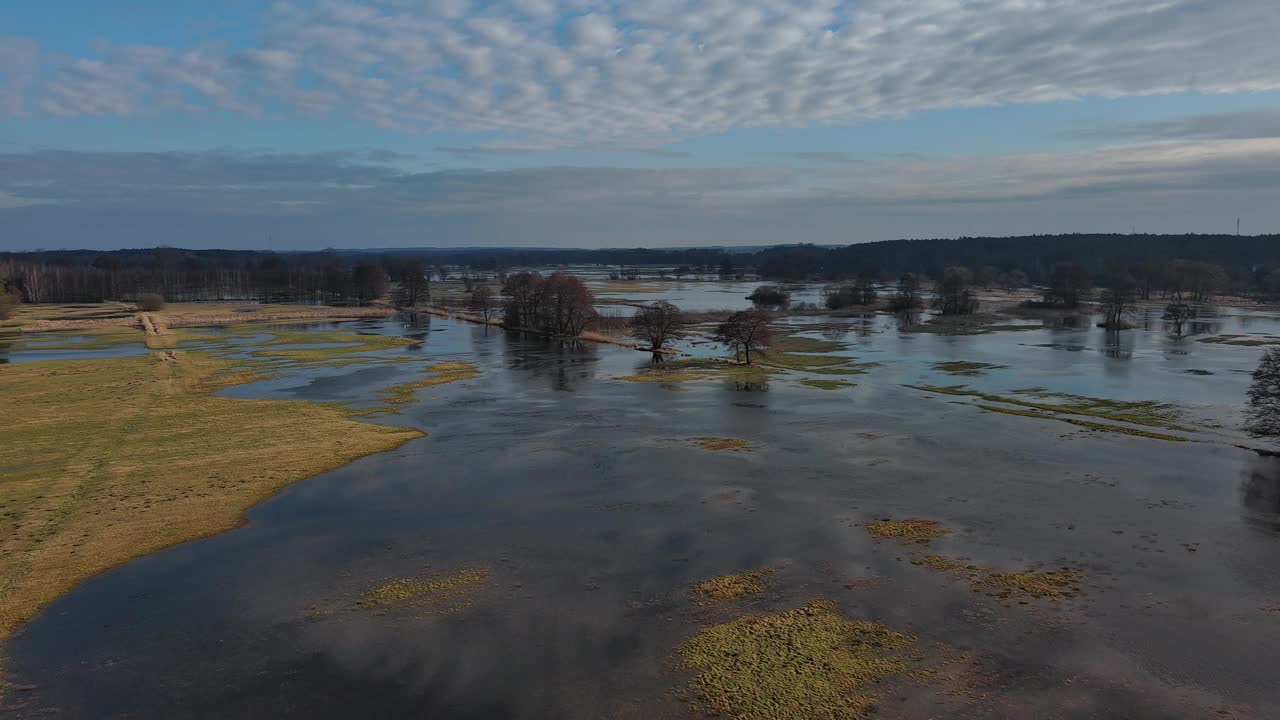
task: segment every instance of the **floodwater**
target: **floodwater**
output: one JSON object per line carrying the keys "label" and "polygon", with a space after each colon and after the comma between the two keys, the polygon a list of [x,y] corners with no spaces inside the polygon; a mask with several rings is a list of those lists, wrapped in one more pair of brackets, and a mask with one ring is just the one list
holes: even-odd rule
{"label": "floodwater", "polygon": [[[967,659],[968,692],[948,693],[913,684],[887,687],[878,715],[899,718],[1280,718],[1275,656],[1280,640],[1280,459],[1236,448],[1245,386],[1262,348],[1197,342],[1211,334],[1280,334],[1280,321],[1264,313],[1224,309],[1190,337],[1172,341],[1151,317],[1117,337],[1082,321],[1021,321],[1029,329],[968,336],[902,333],[893,317],[792,319],[810,336],[849,343],[845,354],[881,364],[838,392],[806,388],[788,375],[751,388],[716,379],[673,386],[616,381],[649,361],[644,354],[614,346],[567,344],[431,317],[346,326],[422,337],[421,356],[477,363],[480,378],[425,389],[402,414],[377,421],[418,426],[430,436],[292,486],[248,512],[248,526],[129,562],[56,601],[8,643],[8,673],[21,686],[0,717],[363,717],[619,719],[697,718],[674,652],[700,627],[743,610],[776,610],[827,597],[851,617],[875,620]],[[996,393],[1033,386],[1091,396],[1176,402],[1207,428],[1198,442],[1173,443],[991,412],[903,384],[967,385]],[[1002,569],[1076,567],[1086,574],[1080,598],[1009,606],[909,562],[911,549],[871,539],[860,524],[877,517],[932,517],[955,530],[927,550]],[[468,605],[448,614],[355,607],[361,594],[387,579],[486,567],[492,580]],[[236,395],[364,402],[411,370],[360,365],[312,371],[232,390]],[[708,610],[690,601],[688,586],[707,578],[766,566],[781,568],[763,594],[731,606]],[[689,442],[703,436],[742,438],[755,444],[752,453],[711,452]],[[976,376],[949,376],[931,365],[952,359],[1005,365]],[[845,588],[860,577],[879,584]]]}

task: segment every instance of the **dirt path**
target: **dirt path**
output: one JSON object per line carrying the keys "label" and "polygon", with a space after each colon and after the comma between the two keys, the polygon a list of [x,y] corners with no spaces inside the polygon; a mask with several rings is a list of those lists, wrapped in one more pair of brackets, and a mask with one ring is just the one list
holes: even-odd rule
{"label": "dirt path", "polygon": [[156,336],[164,334],[164,330],[162,328],[152,316],[150,312],[140,312],[138,315],[138,320],[147,336]]}

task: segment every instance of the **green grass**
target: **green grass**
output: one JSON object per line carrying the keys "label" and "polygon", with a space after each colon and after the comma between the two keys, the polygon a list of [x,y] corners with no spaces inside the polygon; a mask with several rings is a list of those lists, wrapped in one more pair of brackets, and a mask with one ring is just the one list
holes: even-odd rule
{"label": "green grass", "polygon": [[738,720],[833,720],[868,716],[880,700],[884,680],[910,670],[907,652],[915,643],[915,638],[872,622],[851,620],[839,614],[830,601],[816,601],[799,608],[771,614],[746,615],[702,630],[678,651],[684,668],[697,673],[691,684],[706,712]]}

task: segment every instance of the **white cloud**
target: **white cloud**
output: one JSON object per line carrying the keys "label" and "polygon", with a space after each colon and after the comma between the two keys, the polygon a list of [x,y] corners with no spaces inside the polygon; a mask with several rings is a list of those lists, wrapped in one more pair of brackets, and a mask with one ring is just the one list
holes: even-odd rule
{"label": "white cloud", "polygon": [[[224,246],[253,242],[263,227],[299,246],[420,245],[668,245],[809,242],[831,243],[904,237],[1106,231],[1203,232],[1230,229],[1239,215],[1253,232],[1280,229],[1280,137],[1251,139],[1158,141],[1073,152],[937,159],[915,158],[849,162],[823,156],[795,166],[661,169],[550,167],[497,171],[459,170],[407,173],[391,165],[404,158],[376,152],[310,154],[41,152],[0,154],[0,248],[121,242],[144,244],[175,242],[170,233],[180,227],[184,243]],[[453,147],[461,158],[485,150]]]}
{"label": "white cloud", "polygon": [[0,40],[0,111],[12,115],[33,110],[58,115],[129,115],[166,107],[187,107],[192,96],[213,107],[254,113],[282,103],[309,114],[347,108],[370,123],[409,130],[481,131],[554,143],[638,144],[744,127],[831,124],[929,109],[1192,91],[1231,92],[1280,88],[1280,16],[1273,0],[1076,0],[862,0],[656,0],[636,3],[595,0],[496,0],[492,2],[379,0],[282,0],[264,20],[262,46],[248,49],[114,47],[95,57],[63,57],[35,51],[30,40]]}

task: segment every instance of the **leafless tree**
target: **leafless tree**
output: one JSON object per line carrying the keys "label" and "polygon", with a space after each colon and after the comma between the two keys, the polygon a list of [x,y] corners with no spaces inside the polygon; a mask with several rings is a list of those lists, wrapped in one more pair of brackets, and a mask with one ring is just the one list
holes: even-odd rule
{"label": "leafless tree", "polygon": [[487,324],[496,308],[493,290],[486,284],[479,284],[474,286],[470,292],[468,304],[469,309],[476,313],[480,314]]}
{"label": "leafless tree", "polygon": [[1125,328],[1124,318],[1132,313],[1135,300],[1135,289],[1136,285],[1132,277],[1126,273],[1114,273],[1108,279],[1107,285],[1100,297],[1101,307],[1105,317],[1101,327],[1114,330]]}
{"label": "leafless tree", "polygon": [[1260,435],[1280,435],[1280,349],[1273,347],[1266,350],[1252,376],[1252,381],[1248,391],[1249,404],[1247,430]]}
{"label": "leafless tree", "polygon": [[973,297],[970,287],[973,277],[967,268],[954,266],[946,268],[941,282],[938,287],[938,294],[934,304],[943,315],[965,315],[974,313],[977,309],[978,303],[977,299]]}
{"label": "leafless tree", "polygon": [[907,312],[920,306],[921,302],[919,295],[920,281],[918,277],[911,273],[904,273],[899,279],[894,296],[890,302],[890,308],[897,312]]}
{"label": "leafless tree", "polygon": [[770,319],[767,313],[759,309],[751,309],[735,313],[718,326],[714,334],[714,340],[734,349],[736,357],[744,353],[747,364],[751,364],[751,351],[762,351],[769,346],[771,339]]}
{"label": "leafless tree", "polygon": [[1182,336],[1185,322],[1192,317],[1193,311],[1190,305],[1178,299],[1167,305],[1162,318],[1173,325],[1175,335]]}
{"label": "leafless tree", "polygon": [[637,311],[631,321],[631,330],[636,337],[649,343],[651,349],[656,352],[662,350],[668,340],[680,337],[684,332],[686,321],[683,314],[677,306],[667,301],[659,301]]}

